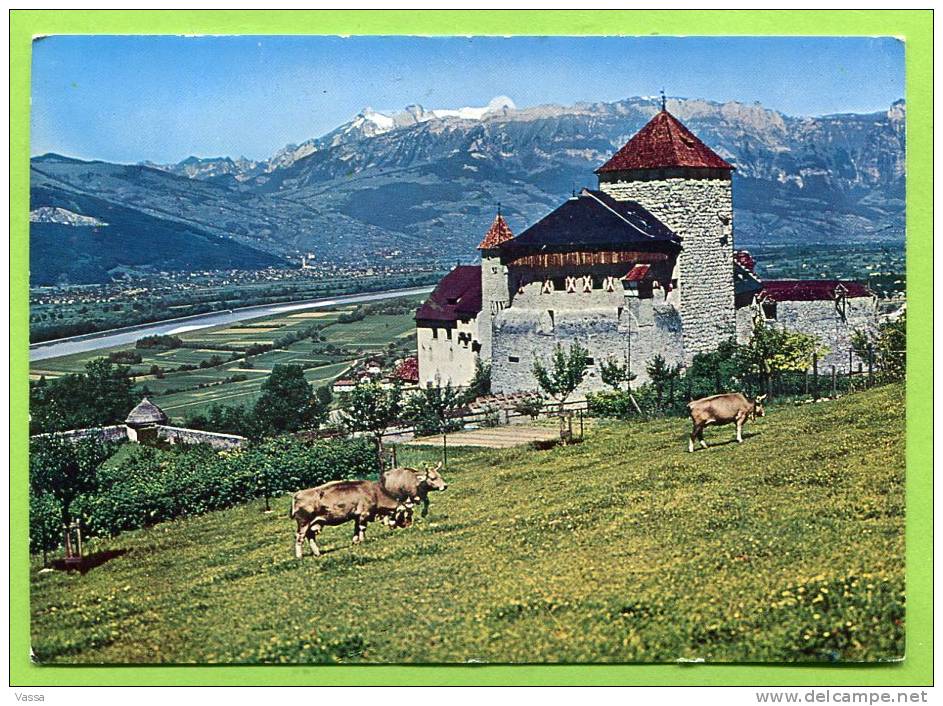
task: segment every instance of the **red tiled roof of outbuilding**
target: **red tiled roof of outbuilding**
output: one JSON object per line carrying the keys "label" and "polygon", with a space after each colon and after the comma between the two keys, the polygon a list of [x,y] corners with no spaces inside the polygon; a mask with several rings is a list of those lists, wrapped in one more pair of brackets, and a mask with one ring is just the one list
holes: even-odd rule
{"label": "red tiled roof of outbuilding", "polygon": [[477,249],[488,249],[495,248],[514,237],[510,228],[499,212],[495,218],[492,224]]}
{"label": "red tiled roof of outbuilding", "polygon": [[776,301],[801,301],[834,300],[838,292],[848,298],[870,297],[874,294],[864,285],[858,282],[833,280],[781,280],[775,281],[764,280],[762,284],[762,291],[764,295]]}
{"label": "red tiled roof of outbuilding", "polygon": [[667,111],[663,110],[653,118],[608,161],[598,169],[595,173],[642,169],[665,168],[707,168],[731,170],[735,168],[709,148],[678,120]]}

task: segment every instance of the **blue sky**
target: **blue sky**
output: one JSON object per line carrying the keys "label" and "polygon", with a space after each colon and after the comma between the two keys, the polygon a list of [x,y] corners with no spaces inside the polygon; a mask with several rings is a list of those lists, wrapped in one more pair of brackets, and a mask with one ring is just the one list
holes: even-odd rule
{"label": "blue sky", "polygon": [[520,108],[545,103],[571,104],[578,101],[611,101],[638,95],[655,95],[663,87],[669,96],[756,102],[791,115],[882,111],[904,94],[904,43],[890,38],[650,38],[516,37],[512,38],[326,37],[195,37],[55,36],[34,42],[31,153],[57,152],[81,158],[123,162],[179,160],[189,155],[266,158],[285,144],[319,136],[354,117],[365,106],[388,111],[416,102],[429,109],[485,105],[493,96],[508,95]]}

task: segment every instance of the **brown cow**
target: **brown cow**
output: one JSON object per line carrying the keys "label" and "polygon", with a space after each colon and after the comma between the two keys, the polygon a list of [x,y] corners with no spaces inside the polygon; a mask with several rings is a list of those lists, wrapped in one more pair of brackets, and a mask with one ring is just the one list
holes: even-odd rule
{"label": "brown cow", "polygon": [[420,516],[427,517],[429,504],[428,493],[433,490],[442,491],[447,490],[447,484],[439,472],[442,465],[440,462],[435,468],[419,471],[405,467],[386,470],[380,476],[380,482],[384,490],[407,508],[407,522],[411,519],[413,503],[420,502],[424,505]]}
{"label": "brown cow", "polygon": [[765,394],[751,400],[741,393],[726,393],[691,401],[688,406],[693,426],[689,441],[689,452],[694,452],[694,443],[697,438],[703,447],[708,448],[703,436],[704,427],[710,424],[723,425],[736,422],[736,439],[738,443],[742,443],[742,427],[748,417],[755,421],[757,417],[764,417],[764,411],[762,402],[766,398]]}
{"label": "brown cow", "polygon": [[384,491],[378,482],[362,480],[335,481],[310,489],[299,491],[293,495],[290,515],[297,523],[295,549],[296,557],[300,559],[303,554],[303,543],[306,536],[314,556],[321,555],[315,539],[325,526],[335,526],[353,520],[355,524],[353,540],[354,545],[364,541],[367,524],[378,518],[393,518],[393,522],[402,525],[402,507],[399,502]]}

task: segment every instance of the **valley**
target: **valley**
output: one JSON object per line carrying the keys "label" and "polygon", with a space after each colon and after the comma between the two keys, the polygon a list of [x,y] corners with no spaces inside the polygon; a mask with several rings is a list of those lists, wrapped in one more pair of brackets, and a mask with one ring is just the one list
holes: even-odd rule
{"label": "valley", "polygon": [[[513,231],[520,232],[581,187],[595,185],[594,169],[658,110],[655,99],[634,97],[614,102],[516,109],[502,102],[480,112],[428,111],[416,105],[393,115],[366,112],[324,136],[285,147],[266,161],[190,157],[177,164],[114,164],[47,154],[31,159],[31,273],[33,285],[102,283],[129,273],[147,276],[174,271],[291,268],[310,252],[322,263],[365,268],[382,261],[399,268],[469,259],[499,204]],[[667,108],[735,167],[735,223],[737,247],[804,246],[839,242],[904,249],[904,103],[896,101],[885,113],[792,117],[757,105],[669,97]]]}

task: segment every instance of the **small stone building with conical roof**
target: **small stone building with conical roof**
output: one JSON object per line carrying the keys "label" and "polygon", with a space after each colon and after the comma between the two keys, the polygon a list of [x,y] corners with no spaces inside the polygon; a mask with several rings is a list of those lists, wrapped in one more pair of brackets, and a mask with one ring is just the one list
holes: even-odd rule
{"label": "small stone building with conical roof", "polygon": [[130,441],[135,443],[154,444],[160,443],[169,445],[184,444],[205,444],[220,450],[240,447],[247,442],[247,438],[236,435],[170,426],[168,415],[146,397],[131,410],[123,424],[35,435],[41,437],[56,435],[75,441],[90,438],[97,438],[103,441],[114,442]]}
{"label": "small stone building with conical roof", "polygon": [[473,378],[476,357],[491,365],[492,392],[512,393],[537,389],[532,367],[536,360],[547,361],[557,345],[578,342],[589,351],[590,367],[578,394],[604,388],[598,367],[609,358],[629,364],[637,385],[647,381],[646,366],[656,354],[672,365],[689,365],[696,354],[710,352],[727,339],[749,340],[757,317],[815,335],[834,351],[825,363],[844,369],[858,361],[848,355],[852,330],[872,328],[877,324],[875,298],[865,286],[851,282],[812,283],[762,282],[753,271],[754,260],[746,252],[735,253],[732,191],[734,166],[705,144],[662,105],[662,109],[597,171],[598,189],[583,189],[515,237],[500,212],[479,244],[481,266],[459,266],[446,276],[416,314],[420,383],[467,385]]}
{"label": "small stone building with conical roof", "polygon": [[125,421],[128,431],[128,438],[133,441],[138,441],[140,435],[157,438],[157,426],[167,424],[169,419],[165,413],[146,397],[132,409]]}

